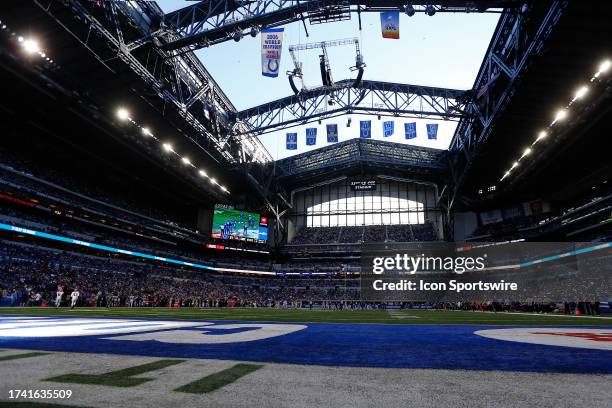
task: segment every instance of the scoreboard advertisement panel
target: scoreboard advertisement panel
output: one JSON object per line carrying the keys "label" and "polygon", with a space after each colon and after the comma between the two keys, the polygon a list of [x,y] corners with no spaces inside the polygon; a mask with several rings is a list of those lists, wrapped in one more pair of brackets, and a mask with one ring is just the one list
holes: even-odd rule
{"label": "scoreboard advertisement panel", "polygon": [[221,205],[215,205],[212,223],[212,232],[211,234],[213,238],[228,240],[238,240],[257,243],[265,243],[267,239],[268,223],[267,217],[262,217],[257,213],[253,213]]}

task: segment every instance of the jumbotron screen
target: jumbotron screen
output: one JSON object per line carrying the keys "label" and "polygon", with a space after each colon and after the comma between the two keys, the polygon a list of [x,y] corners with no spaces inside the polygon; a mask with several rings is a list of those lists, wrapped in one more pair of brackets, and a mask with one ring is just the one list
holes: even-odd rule
{"label": "jumbotron screen", "polygon": [[212,224],[212,238],[228,240],[239,240],[258,243],[265,243],[267,240],[268,226],[268,221],[266,217],[262,217],[258,214],[219,205],[215,205]]}

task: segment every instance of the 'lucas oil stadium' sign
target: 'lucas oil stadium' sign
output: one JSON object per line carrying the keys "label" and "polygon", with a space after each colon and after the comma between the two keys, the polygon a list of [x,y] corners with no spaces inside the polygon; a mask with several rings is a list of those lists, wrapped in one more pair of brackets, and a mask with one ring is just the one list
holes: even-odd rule
{"label": "'lucas oil stadium' sign", "polygon": [[376,189],[376,180],[354,180],[350,182],[351,191],[375,191]]}

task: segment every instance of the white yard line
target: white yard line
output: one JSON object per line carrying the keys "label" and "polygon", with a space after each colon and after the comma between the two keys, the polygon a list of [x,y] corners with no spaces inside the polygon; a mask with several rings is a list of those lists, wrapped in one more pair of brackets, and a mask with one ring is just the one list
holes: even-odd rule
{"label": "white yard line", "polygon": [[405,314],[405,312],[394,309],[389,309],[391,310],[387,310],[387,312],[391,318],[398,319],[406,319],[410,318],[419,319],[420,317],[418,316]]}

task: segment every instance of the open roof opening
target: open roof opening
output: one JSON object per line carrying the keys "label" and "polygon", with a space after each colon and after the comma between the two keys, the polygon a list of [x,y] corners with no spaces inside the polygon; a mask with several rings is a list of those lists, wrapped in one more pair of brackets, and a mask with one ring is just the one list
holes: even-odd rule
{"label": "open roof opening", "polygon": [[[261,76],[261,37],[244,36],[239,42],[227,41],[195,52],[239,111],[293,95],[285,73],[295,68],[287,47],[291,45],[319,42],[347,38],[358,38],[366,66],[363,79],[368,80],[463,90],[471,89],[499,17],[497,13],[438,13],[434,16],[418,13],[412,17],[400,12],[400,39],[382,39],[379,13],[362,13],[360,31],[357,17],[331,24],[306,25],[308,37],[301,22],[285,25],[282,55],[278,78],[269,78]],[[354,113],[329,119],[323,118],[307,125],[297,125],[290,130],[281,129],[258,136],[275,160],[327,146],[326,124],[338,124],[338,140],[343,141],[359,137],[359,121],[371,120],[372,138],[447,150],[456,126],[453,120],[415,119],[403,116],[387,118]],[[355,73],[349,70],[355,59],[355,50],[351,47],[334,47],[327,50],[334,80],[354,79]],[[310,88],[321,86],[319,59],[320,49],[295,52],[303,66],[305,84]],[[191,4],[180,0],[161,0],[157,2],[166,13]],[[404,132],[404,122],[417,122],[417,138],[406,140]],[[298,146],[296,150],[286,150],[285,137],[287,132],[298,133]],[[306,146],[305,128],[317,128],[317,144]],[[439,123],[437,139],[427,139],[426,123]],[[394,135],[383,138],[383,121],[395,121]],[[382,101],[372,100],[373,105]]]}

